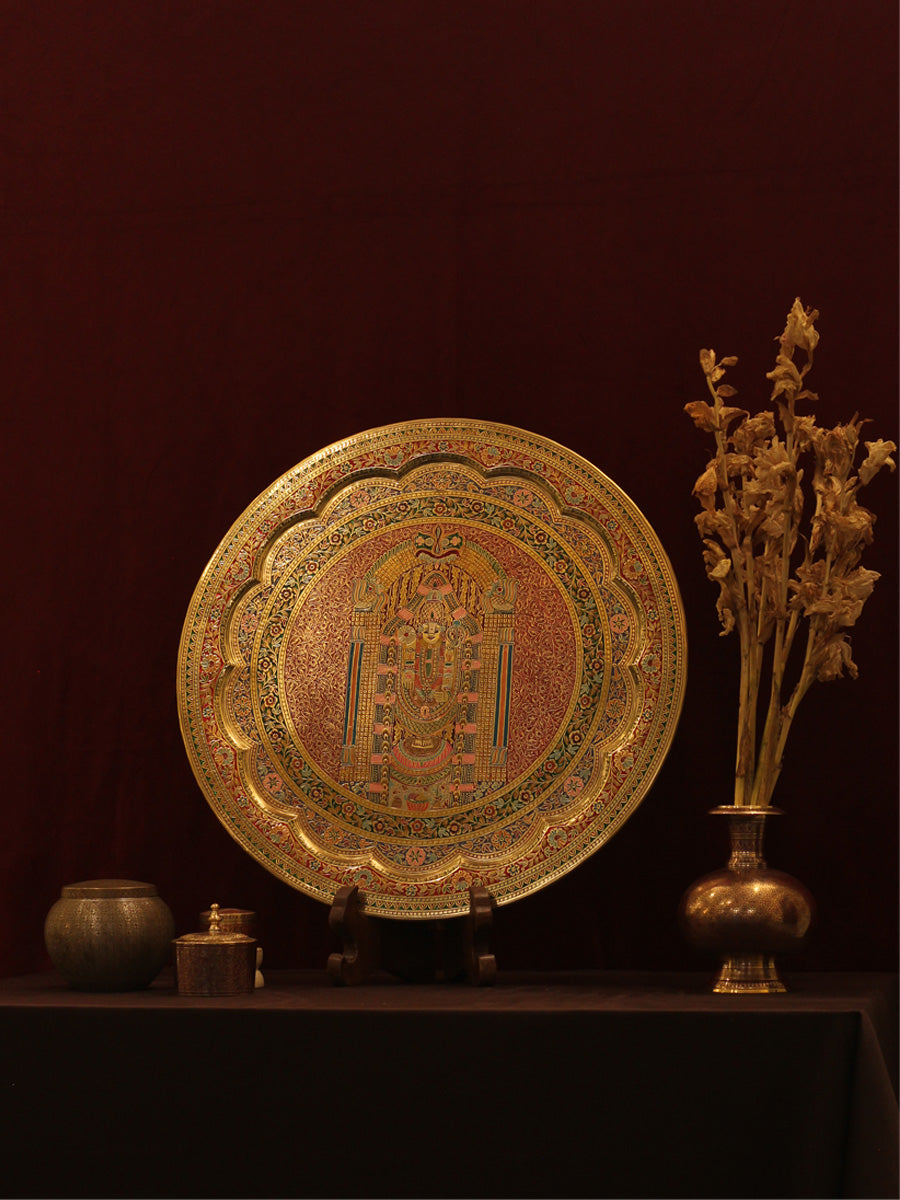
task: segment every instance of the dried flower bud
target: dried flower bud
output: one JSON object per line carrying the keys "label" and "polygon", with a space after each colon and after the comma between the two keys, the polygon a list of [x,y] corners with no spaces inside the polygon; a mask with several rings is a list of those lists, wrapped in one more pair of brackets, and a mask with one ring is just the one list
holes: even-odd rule
{"label": "dried flower bud", "polygon": [[692,401],[685,405],[684,409],[694,422],[697,427],[705,432],[715,432],[719,426],[714,407],[703,401]]}
{"label": "dried flower bud", "polygon": [[723,377],[725,367],[734,366],[738,360],[736,356],[726,356],[720,362],[716,363],[715,352],[711,349],[702,349],[699,353],[700,364],[703,371],[714,383]]}
{"label": "dried flower bud", "polygon": [[814,538],[817,546],[823,541],[827,551],[837,558],[842,559],[844,565],[854,565],[858,560],[864,548],[872,542],[875,515],[865,508],[854,502],[845,514],[834,507],[826,508],[815,521]]}
{"label": "dried flower bud", "polygon": [[831,429],[814,428],[811,432],[811,442],[817,459],[816,479],[826,476],[835,476],[842,480],[846,478],[852,466],[859,440],[859,432],[862,424],[854,417],[845,425],[839,425]]}
{"label": "dried flower bud", "polygon": [[818,310],[805,309],[798,296],[787,316],[787,322],[780,340],[785,354],[790,357],[794,348],[800,348],[811,356],[819,340],[819,335],[814,326],[814,322],[819,316]]}
{"label": "dried flower bud", "polygon": [[766,442],[775,435],[775,427],[773,414],[766,410],[744,420],[734,431],[732,435],[732,442],[735,448],[739,453],[746,454],[751,453],[759,445]]}
{"label": "dried flower bud", "polygon": [[723,579],[729,574],[732,569],[732,565],[729,559],[723,558],[708,570],[709,578],[719,580]]}
{"label": "dried flower bud", "polygon": [[813,434],[816,429],[815,417],[811,415],[794,416],[793,425],[793,431],[796,445],[801,452],[807,452],[811,447]]}
{"label": "dried flower bud", "polygon": [[[770,402],[774,402],[782,394],[786,396],[789,402],[796,399],[802,386],[802,379],[799,372],[791,360],[783,353],[779,353],[776,362],[776,367],[765,376],[773,382],[773,387],[770,397]],[[783,406],[779,405],[783,423],[789,413]]]}
{"label": "dried flower bud", "polygon": [[826,634],[854,625],[858,619],[865,602],[871,594],[880,574],[860,567],[846,574],[829,574],[824,561],[818,561],[801,565],[797,571],[797,582],[791,582],[796,598],[791,607],[798,605],[805,616],[824,618],[824,630]]}
{"label": "dried flower bud", "polygon": [[859,469],[860,482],[863,486],[867,485],[882,467],[888,467],[893,473],[896,465],[890,454],[897,451],[897,445],[892,441],[879,440],[864,443],[869,453]]}
{"label": "dried flower bud", "polygon": [[717,608],[723,628],[719,636],[724,636],[731,632],[735,625],[735,609],[740,605],[740,589],[734,578],[731,561],[717,542],[704,537],[704,543],[707,548],[703,553],[708,578],[719,584],[720,592],[717,602]]}
{"label": "dried flower bud", "polygon": [[858,669],[851,655],[851,649],[846,636],[842,634],[830,640],[824,647],[816,675],[817,680],[827,682],[841,677],[845,668],[852,678],[858,678]]}
{"label": "dried flower bud", "polygon": [[752,465],[752,460],[750,455],[743,453],[729,452],[724,455],[727,478],[735,478],[742,477],[750,473]]}
{"label": "dried flower bud", "polygon": [[712,508],[697,514],[694,519],[702,538],[716,538],[729,550],[737,547],[738,542],[733,521],[723,508]]}
{"label": "dried flower bud", "polygon": [[698,479],[692,493],[700,502],[704,510],[709,511],[714,510],[717,485],[716,463],[713,461]]}

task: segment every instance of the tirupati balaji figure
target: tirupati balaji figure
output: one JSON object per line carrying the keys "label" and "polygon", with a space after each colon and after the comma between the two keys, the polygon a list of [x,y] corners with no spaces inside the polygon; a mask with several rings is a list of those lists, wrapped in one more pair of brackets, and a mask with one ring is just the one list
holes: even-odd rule
{"label": "tirupati balaji figure", "polygon": [[479,785],[505,781],[512,679],[513,628],[516,584],[485,549],[439,527],[412,539],[382,557],[355,586],[353,624],[348,660],[341,775],[343,781],[366,781],[369,798],[376,803],[413,812],[435,811],[468,802]]}

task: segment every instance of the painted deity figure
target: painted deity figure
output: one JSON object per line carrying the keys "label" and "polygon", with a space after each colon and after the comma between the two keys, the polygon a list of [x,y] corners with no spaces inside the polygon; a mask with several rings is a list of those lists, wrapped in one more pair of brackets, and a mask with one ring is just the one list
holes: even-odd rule
{"label": "painted deity figure", "polygon": [[439,591],[431,592],[420,609],[417,625],[405,623],[397,629],[398,663],[392,758],[395,773],[425,785],[419,790],[429,795],[430,805],[441,806],[441,789],[432,786],[452,759],[465,657],[462,651],[465,630],[454,622]]}
{"label": "painted deity figure", "polygon": [[515,586],[486,552],[457,536],[449,546],[437,529],[411,556],[387,555],[354,591],[354,627],[349,651],[341,779],[366,781],[369,798],[377,804],[414,813],[438,810],[466,802],[480,782],[503,781],[506,771]]}

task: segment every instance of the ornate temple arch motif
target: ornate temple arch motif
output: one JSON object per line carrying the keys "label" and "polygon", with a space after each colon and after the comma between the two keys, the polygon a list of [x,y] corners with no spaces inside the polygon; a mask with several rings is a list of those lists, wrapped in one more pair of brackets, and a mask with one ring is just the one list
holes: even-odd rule
{"label": "ornate temple arch motif", "polygon": [[179,653],[179,715],[195,776],[218,817],[245,849],[283,880],[326,902],[348,881],[363,886],[370,911],[397,918],[463,913],[470,884],[483,882],[500,904],[525,895],[571,869],[611,837],[646,794],[670,745],[685,689],[685,631],[677,585],[658,539],[630,500],[591,464],[552,442],[510,427],[464,421],[412,422],[373,430],[319,452],[280,479],[241,516],[215,553],[191,600]]}
{"label": "ornate temple arch motif", "polygon": [[414,564],[400,551],[383,555],[365,578],[354,583],[353,628],[349,646],[340,779],[344,781],[367,780],[369,798],[387,807],[419,812],[447,809],[471,797],[478,780],[505,780],[509,737],[516,583],[487,551],[468,543],[462,532],[437,526],[416,535]]}

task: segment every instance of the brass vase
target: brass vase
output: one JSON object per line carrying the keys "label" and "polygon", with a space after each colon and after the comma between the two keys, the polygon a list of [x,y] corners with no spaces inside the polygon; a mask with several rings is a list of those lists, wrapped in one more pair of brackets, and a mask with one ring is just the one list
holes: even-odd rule
{"label": "brass vase", "polygon": [[775,955],[797,951],[805,942],[813,920],[815,902],[806,887],[792,876],[767,867],[763,853],[765,821],[782,811],[771,807],[723,806],[710,811],[728,818],[731,852],[728,866],[699,879],[684,894],[679,909],[679,922],[686,940],[699,950],[718,952],[722,963],[712,989],[716,993],[774,993],[786,991],[776,968]]}

